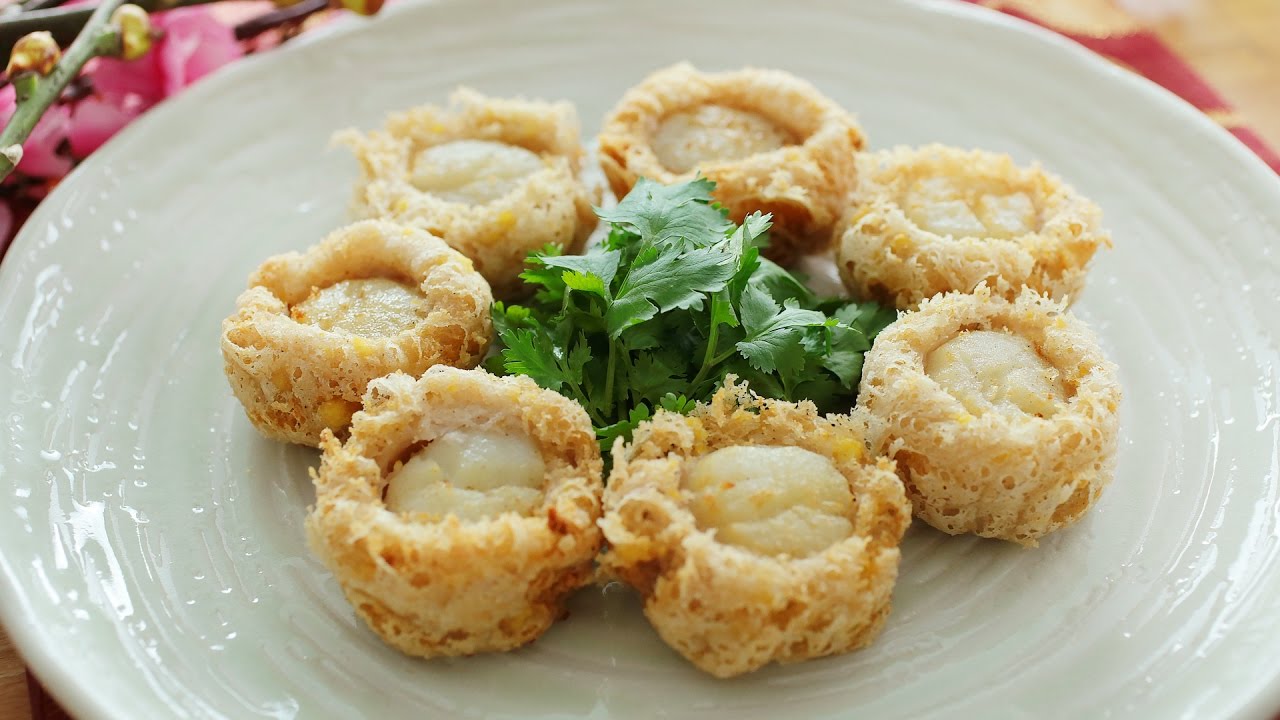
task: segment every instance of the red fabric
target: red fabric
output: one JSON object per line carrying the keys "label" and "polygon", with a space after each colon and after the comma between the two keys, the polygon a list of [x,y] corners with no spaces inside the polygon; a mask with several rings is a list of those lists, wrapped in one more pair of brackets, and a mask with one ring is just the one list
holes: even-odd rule
{"label": "red fabric", "polygon": [[[1053,30],[1165,87],[1202,111],[1220,117],[1228,116],[1234,110],[1227,101],[1152,32],[1140,31],[1097,37],[1072,33],[1062,30],[1043,20],[1012,8],[996,7],[999,11]],[[1280,155],[1249,128],[1232,124],[1223,125],[1253,151],[1276,172],[1280,173]],[[988,4],[978,0],[962,0],[977,4]]]}

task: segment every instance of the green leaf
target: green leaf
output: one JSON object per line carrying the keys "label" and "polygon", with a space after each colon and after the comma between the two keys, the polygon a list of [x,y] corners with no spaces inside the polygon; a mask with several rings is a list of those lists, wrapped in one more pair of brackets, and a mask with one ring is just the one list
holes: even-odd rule
{"label": "green leaf", "polygon": [[495,333],[499,334],[510,329],[522,327],[531,327],[537,324],[529,308],[518,305],[506,305],[502,302],[495,302],[491,307],[491,317],[494,327]]}
{"label": "green leaf", "polygon": [[864,333],[859,329],[842,324],[828,328],[829,349],[822,359],[822,366],[833,373],[847,387],[853,387],[859,380],[863,364],[863,354],[871,347]]}
{"label": "green leaf", "polygon": [[499,341],[498,353],[485,364],[493,372],[526,374],[542,385],[574,399],[588,411],[603,448],[609,450],[615,438],[630,438],[638,424],[651,417],[654,407],[685,414],[718,389],[727,373],[734,373],[761,395],[795,401],[810,398],[823,410],[847,411],[853,404],[865,354],[876,334],[897,317],[894,310],[874,303],[836,299],[819,302],[798,276],[761,257],[760,248],[768,241],[769,216],[753,212],[739,228],[728,221],[725,210],[711,200],[712,182],[700,178],[692,182],[664,187],[643,179],[613,210],[597,212],[612,225],[603,244],[582,255],[563,255],[553,246],[531,254],[522,277],[537,292],[525,305],[494,304],[491,313]]}
{"label": "green leaf", "polygon": [[695,400],[688,398],[684,394],[677,395],[673,393],[667,393],[660,399],[660,406],[665,410],[685,415],[694,410],[697,404]]}
{"label": "green leaf", "polygon": [[758,286],[748,286],[744,291],[741,297],[739,307],[739,313],[744,327],[749,334],[753,334],[767,327],[770,321],[777,316],[781,309],[778,303],[773,300],[770,295]]}
{"label": "green leaf", "polygon": [[736,344],[738,351],[756,368],[765,372],[795,372],[803,367],[806,351],[803,342],[805,328],[823,325],[827,319],[821,312],[799,308],[795,300],[788,300],[780,309],[763,289],[750,285],[743,293],[741,305],[741,316],[747,336]]}
{"label": "green leaf", "polygon": [[627,328],[652,318],[659,313],[675,309],[699,309],[705,295],[722,289],[734,271],[730,255],[710,249],[698,249],[682,253],[670,251],[660,254],[646,264],[632,268],[620,287],[606,315],[608,331],[611,338],[617,339]]}
{"label": "green leaf", "polygon": [[722,238],[735,228],[724,211],[711,205],[711,193],[716,185],[712,181],[700,177],[688,183],[665,186],[641,177],[627,196],[612,210],[596,210],[600,218],[637,236],[642,245],[674,246],[682,248],[704,247]]}
{"label": "green leaf", "polygon": [[780,303],[788,299],[795,299],[803,307],[813,307],[816,302],[812,292],[794,275],[772,261],[762,258],[750,278],[750,283],[764,288],[774,300]]}
{"label": "green leaf", "polygon": [[589,252],[583,255],[565,256],[551,256],[539,258],[543,266],[547,268],[557,268],[581,276],[596,276],[606,288],[612,283],[616,274],[621,256],[619,250]]}
{"label": "green leaf", "polygon": [[710,320],[712,324],[733,327],[739,327],[739,322],[730,299],[727,292],[722,290],[716,297],[712,304]]}
{"label": "green leaf", "polygon": [[552,390],[560,390],[571,378],[559,360],[559,350],[545,331],[540,328],[516,328],[503,333],[501,337],[505,347],[502,351],[504,368],[508,373],[526,375],[535,381],[539,386]]}
{"label": "green leaf", "polygon": [[482,363],[485,370],[494,375],[502,376],[510,374],[506,371],[505,364],[505,359],[502,353],[490,354]]}
{"label": "green leaf", "polygon": [[736,356],[725,363],[723,370],[724,374],[734,374],[741,380],[747,383],[751,390],[765,397],[781,399],[788,399],[786,391],[777,373],[763,372],[752,366],[744,357]]}
{"label": "green leaf", "polygon": [[636,354],[629,377],[632,393],[637,397],[643,399],[657,399],[666,394],[678,393],[684,389],[688,381],[684,374],[687,368],[679,367],[660,355],[650,351],[641,351]]}
{"label": "green leaf", "polygon": [[870,342],[882,330],[897,319],[897,312],[892,306],[883,306],[873,301],[860,302],[848,300],[835,300],[822,303],[819,307],[825,312],[831,314],[846,325],[860,329]]}
{"label": "green leaf", "polygon": [[820,373],[795,385],[791,391],[797,399],[808,399],[814,402],[821,413],[834,412],[847,413],[853,407],[855,399],[854,391],[845,386],[829,373]]}
{"label": "green leaf", "polygon": [[608,300],[610,295],[606,282],[598,276],[593,274],[576,272],[565,272],[562,276],[562,280],[567,288],[577,291],[593,294]]}
{"label": "green leaf", "polygon": [[614,423],[596,428],[596,435],[602,451],[607,452],[611,450],[615,440],[620,437],[629,442],[637,426],[650,418],[652,414],[648,406],[644,404],[639,404],[629,410],[626,417]]}
{"label": "green leaf", "polygon": [[730,235],[730,243],[737,243],[742,249],[753,248],[759,249],[762,241],[766,236],[772,224],[771,215],[756,211],[744,218],[743,224]]}
{"label": "green leaf", "polygon": [[553,245],[548,245],[540,250],[530,253],[525,260],[526,269],[520,274],[521,279],[526,283],[538,288],[534,299],[547,304],[555,304],[562,301],[565,289],[562,277],[563,273],[560,269],[547,266],[546,261],[559,255],[560,247]]}
{"label": "green leaf", "polygon": [[573,348],[564,359],[563,366],[566,372],[566,377],[576,383],[581,384],[584,374],[585,367],[592,357],[591,349],[585,338],[580,338]]}

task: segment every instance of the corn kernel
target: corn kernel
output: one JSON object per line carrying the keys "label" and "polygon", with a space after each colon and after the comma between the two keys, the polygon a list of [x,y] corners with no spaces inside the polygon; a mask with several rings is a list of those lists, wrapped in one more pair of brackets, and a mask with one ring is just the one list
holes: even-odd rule
{"label": "corn kernel", "polygon": [[849,439],[843,439],[838,441],[835,445],[834,453],[835,459],[838,463],[844,463],[851,460],[856,461],[861,461],[865,455],[865,450],[863,442]]}
{"label": "corn kernel", "polygon": [[360,409],[360,404],[340,398],[334,398],[321,403],[318,409],[319,417],[329,429],[339,430],[348,426],[354,413]]}

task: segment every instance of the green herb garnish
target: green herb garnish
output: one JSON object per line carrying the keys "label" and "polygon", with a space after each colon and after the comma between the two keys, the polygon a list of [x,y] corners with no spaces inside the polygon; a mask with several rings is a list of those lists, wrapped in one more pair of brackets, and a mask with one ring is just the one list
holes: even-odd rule
{"label": "green herb garnish", "polygon": [[488,364],[492,372],[527,375],[542,386],[577,400],[588,411],[605,450],[660,408],[683,413],[713,394],[728,373],[736,374],[762,395],[789,400],[811,399],[824,411],[847,410],[854,402],[863,356],[877,333],[895,319],[895,311],[872,302],[818,300],[798,278],[760,255],[770,224],[768,216],[755,213],[737,227],[711,199],[712,181],[700,178],[689,183],[665,186],[644,179],[613,209],[596,211],[613,228],[605,241],[580,256],[561,256],[554,247],[531,254],[521,278],[538,289],[528,305],[493,304],[492,316],[503,349]]}

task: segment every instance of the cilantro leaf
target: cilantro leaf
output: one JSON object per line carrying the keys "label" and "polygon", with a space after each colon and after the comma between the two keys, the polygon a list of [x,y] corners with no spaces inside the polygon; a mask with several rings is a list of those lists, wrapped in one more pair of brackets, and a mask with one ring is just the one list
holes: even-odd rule
{"label": "cilantro leaf", "polygon": [[596,295],[607,300],[609,296],[609,290],[603,279],[596,275],[589,273],[584,273],[569,271],[562,274],[562,280],[567,288]]}
{"label": "cilantro leaf", "polygon": [[597,214],[602,220],[637,236],[642,245],[676,246],[681,248],[704,247],[713,243],[734,229],[725,212],[711,203],[712,181],[701,177],[687,183],[665,186],[641,177],[627,196],[612,210],[597,210]]}
{"label": "cilantro leaf", "polygon": [[799,308],[797,300],[789,299],[780,308],[765,291],[753,285],[748,287],[743,293],[741,307],[742,322],[748,336],[736,344],[737,349],[754,367],[765,372],[796,372],[803,366],[805,350],[803,344],[805,328],[823,325],[827,319],[821,312]]}
{"label": "cilantro leaf", "polygon": [[860,329],[841,324],[828,328],[829,349],[822,358],[822,366],[830,371],[846,386],[855,386],[860,377],[863,363],[863,354],[872,347],[866,336]]}
{"label": "cilantro leaf", "polygon": [[873,301],[861,302],[837,299],[820,303],[818,309],[830,314],[846,325],[860,329],[870,342],[882,330],[897,319],[897,311],[891,306],[882,306]]}
{"label": "cilantro leaf", "polygon": [[580,275],[592,275],[599,279],[603,285],[607,287],[611,284],[618,269],[621,253],[617,250],[589,252],[583,255],[570,256],[556,255],[540,255],[538,258],[542,266],[548,268],[556,268]]}
{"label": "cilantro leaf", "polygon": [[646,351],[636,353],[630,376],[631,391],[637,398],[656,399],[668,394],[675,394],[681,392],[687,384],[687,380],[684,376],[684,367],[657,353]]}
{"label": "cilantro leaf", "polygon": [[[682,309],[699,308],[705,295],[721,290],[734,272],[731,255],[708,248],[679,252],[669,250],[656,256],[645,264],[632,268],[621,285],[606,315],[608,332],[611,338],[617,338],[627,328],[653,318],[658,313],[678,308]],[[643,253],[637,260],[646,259]]]}
{"label": "cilantro leaf", "polygon": [[878,332],[897,318],[894,310],[874,303],[840,299],[819,301],[799,277],[761,256],[770,228],[770,216],[752,212],[739,227],[728,220],[726,211],[712,200],[713,182],[702,179],[666,187],[643,179],[614,209],[596,211],[612,227],[602,244],[581,255],[563,255],[553,246],[531,254],[522,277],[535,293],[525,306],[495,303],[491,312],[500,347],[485,364],[491,371],[522,374],[579,402],[586,409],[606,453],[617,438],[627,438],[658,409],[686,414],[718,388],[727,374],[735,374],[764,396],[796,401],[810,399],[825,411],[847,411],[854,401],[864,356]]}
{"label": "cilantro leaf", "polygon": [[811,307],[815,304],[814,294],[797,277],[770,260],[762,258],[750,278],[751,284],[758,284],[766,290],[775,301],[782,302],[788,299],[796,299],[802,306]]}
{"label": "cilantro leaf", "polygon": [[515,328],[505,332],[500,336],[505,347],[502,351],[503,365],[507,373],[527,375],[542,387],[552,390],[559,390],[569,381],[573,379],[560,360],[562,352],[542,328]]}
{"label": "cilantro leaf", "polygon": [[536,322],[530,309],[519,305],[507,305],[500,301],[494,303],[491,308],[491,317],[496,334],[500,334],[508,329],[523,327],[533,327]]}
{"label": "cilantro leaf", "polygon": [[673,393],[668,393],[660,399],[660,405],[663,409],[668,411],[686,415],[696,407],[696,401],[687,397],[683,394],[677,395]]}
{"label": "cilantro leaf", "polygon": [[625,417],[612,424],[596,427],[596,436],[603,452],[609,452],[617,438],[622,437],[629,439],[637,426],[642,422],[653,416],[648,406],[644,404],[640,404],[635,407],[631,408]]}

